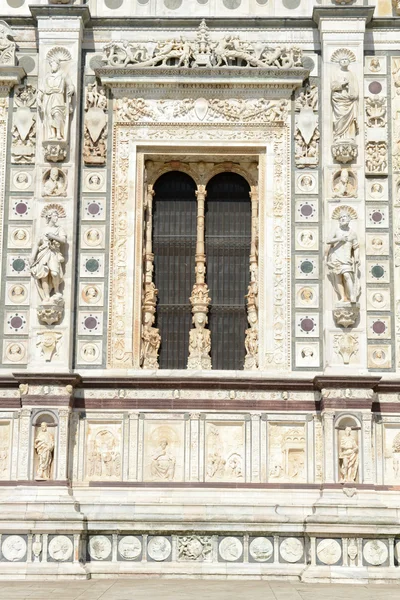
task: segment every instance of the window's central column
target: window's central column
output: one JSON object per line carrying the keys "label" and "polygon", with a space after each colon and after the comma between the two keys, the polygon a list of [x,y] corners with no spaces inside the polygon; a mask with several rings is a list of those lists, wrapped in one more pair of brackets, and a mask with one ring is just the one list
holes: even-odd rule
{"label": "window's central column", "polygon": [[206,328],[207,322],[208,306],[211,301],[209,294],[208,286],[205,280],[206,268],[205,243],[205,205],[206,191],[204,185],[199,185],[196,192],[197,202],[197,233],[196,252],[195,259],[196,263],[195,270],[196,279],[190,299],[192,305],[193,321],[194,327],[189,334],[189,346],[188,369],[211,369],[211,359],[210,355],[211,347],[211,338],[210,331]]}

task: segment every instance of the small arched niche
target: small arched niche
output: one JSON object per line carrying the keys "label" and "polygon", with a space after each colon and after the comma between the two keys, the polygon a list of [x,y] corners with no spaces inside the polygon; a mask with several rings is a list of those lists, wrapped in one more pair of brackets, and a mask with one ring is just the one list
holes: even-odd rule
{"label": "small arched niche", "polygon": [[337,461],[337,480],[342,483],[357,483],[361,482],[361,438],[360,434],[361,426],[360,422],[355,416],[346,414],[338,417],[335,423],[336,435]]}
{"label": "small arched niche", "polygon": [[37,481],[43,481],[54,480],[56,477],[56,458],[57,438],[58,420],[55,414],[51,411],[40,411],[33,416],[32,426],[33,432],[33,478]]}

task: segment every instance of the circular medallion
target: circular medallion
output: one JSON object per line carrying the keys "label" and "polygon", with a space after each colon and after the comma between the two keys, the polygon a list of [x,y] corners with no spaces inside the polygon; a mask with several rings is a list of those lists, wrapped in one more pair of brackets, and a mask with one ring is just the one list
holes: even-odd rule
{"label": "circular medallion", "polygon": [[308,204],[303,204],[300,209],[301,215],[306,218],[307,218],[313,215],[314,211],[314,209],[312,205]]}
{"label": "circular medallion", "polygon": [[290,563],[294,563],[300,561],[303,555],[303,545],[299,538],[290,537],[292,538],[287,538],[281,542],[280,547],[280,554],[283,560]]}
{"label": "circular medallion", "polygon": [[234,10],[240,7],[241,3],[241,0],[223,0],[224,7],[230,10]]}
{"label": "circular medallion", "polygon": [[89,330],[96,330],[99,325],[99,322],[97,318],[91,315],[84,319],[84,327]]}
{"label": "circular medallion", "polygon": [[250,555],[255,561],[260,562],[264,562],[268,560],[272,557],[273,553],[273,545],[271,541],[267,538],[263,537],[257,537],[251,541],[249,547],[249,551]]}
{"label": "circular medallion", "polygon": [[106,7],[110,9],[116,9],[120,8],[123,4],[123,0],[104,0]]}
{"label": "circular medallion", "polygon": [[372,221],[376,224],[380,224],[384,219],[384,215],[378,210],[375,210],[371,215],[371,217]]}
{"label": "circular medallion", "polygon": [[[22,171],[15,173],[13,177],[13,184],[16,189],[21,190],[26,190],[31,185],[32,181],[32,176],[30,172],[25,171]],[[21,59],[20,62],[21,64]]]}
{"label": "circular medallion", "polygon": [[26,542],[24,538],[18,535],[11,535],[6,538],[3,542],[2,547],[2,554],[6,560],[14,562],[19,561],[23,559],[25,555],[27,550],[27,546]]}
{"label": "circular medallion", "polygon": [[91,537],[88,543],[88,552],[91,558],[95,560],[106,560],[110,556],[111,552],[111,543],[110,539],[103,535],[99,535]]}
{"label": "circular medallion", "polygon": [[80,355],[82,359],[86,362],[93,362],[99,358],[100,352],[98,346],[94,344],[89,343],[82,346],[80,351]]}
{"label": "circular medallion", "polygon": [[315,241],[314,233],[310,230],[303,230],[299,232],[297,237],[299,245],[305,248],[308,248],[314,245]]}
{"label": "circular medallion", "polygon": [[299,292],[299,298],[301,302],[308,305],[312,303],[314,300],[314,293],[313,289],[308,287],[303,287]]}
{"label": "circular medallion", "polygon": [[370,564],[376,566],[382,565],[386,561],[388,557],[388,549],[384,542],[380,540],[371,540],[365,543],[363,551],[364,559]]}
{"label": "circular medallion", "polygon": [[12,261],[12,265],[13,269],[17,272],[22,272],[25,268],[25,260],[21,258],[17,258]]}
{"label": "circular medallion", "polygon": [[73,551],[73,544],[70,538],[66,536],[60,535],[55,537],[50,540],[48,548],[49,556],[53,559],[57,561],[66,561],[70,559],[72,555]]}
{"label": "circular medallion", "polygon": [[374,265],[371,270],[371,272],[374,278],[379,279],[383,277],[385,273],[384,270],[384,268],[380,265]]}
{"label": "circular medallion", "polygon": [[11,234],[11,238],[14,246],[21,247],[23,247],[27,245],[29,241],[29,232],[25,229],[15,229]]}
{"label": "circular medallion", "polygon": [[86,285],[82,290],[82,299],[86,302],[84,303],[92,304],[96,304],[100,301],[101,297],[101,293],[97,286],[91,285]]}
{"label": "circular medallion", "polygon": [[336,540],[332,539],[326,539],[319,542],[316,550],[318,559],[323,563],[329,565],[334,565],[340,560],[342,552],[340,544]]}
{"label": "circular medallion", "polygon": [[17,331],[22,328],[25,323],[23,319],[20,315],[16,314],[17,315],[12,316],[9,321],[10,328],[15,330],[16,331]]}
{"label": "circular medallion", "polygon": [[164,0],[164,3],[165,7],[171,10],[176,10],[180,8],[183,0]]}
{"label": "circular medallion", "polygon": [[17,202],[15,205],[14,209],[16,214],[21,217],[25,216],[28,211],[28,205],[24,202]]}
{"label": "circular medallion", "polygon": [[312,262],[308,260],[305,260],[301,262],[300,268],[303,274],[308,274],[312,273],[314,266]]}
{"label": "circular medallion", "polygon": [[374,81],[369,84],[368,88],[371,94],[379,94],[382,90],[382,86],[380,82],[378,81]]}
{"label": "circular medallion", "polygon": [[102,233],[97,229],[92,228],[87,230],[84,233],[84,240],[87,246],[95,247],[101,245],[102,241]]}
{"label": "circular medallion", "polygon": [[222,559],[228,561],[236,561],[240,559],[242,555],[243,551],[243,545],[240,539],[233,537],[225,537],[219,544],[219,553]]}
{"label": "circular medallion", "polygon": [[374,364],[380,365],[384,364],[386,362],[387,358],[386,352],[381,348],[378,348],[372,352],[372,360],[376,363]]}
{"label": "circular medallion", "polygon": [[119,553],[124,559],[129,560],[133,560],[139,557],[142,550],[142,546],[141,542],[138,537],[132,536],[125,536],[119,541],[118,548]]}
{"label": "circular medallion", "polygon": [[93,217],[96,217],[101,213],[102,209],[100,203],[94,201],[89,204],[88,203],[87,210],[88,214]]}
{"label": "circular medallion", "polygon": [[383,310],[386,305],[386,299],[385,295],[380,292],[374,292],[371,297],[371,303],[374,307],[378,309]]}
{"label": "circular medallion", "polygon": [[8,292],[8,296],[11,301],[16,304],[20,304],[24,302],[26,300],[27,296],[27,290],[25,286],[21,284],[16,284],[9,288]]}
{"label": "circular medallion", "polygon": [[21,343],[13,342],[8,345],[6,349],[6,356],[9,361],[14,362],[18,362],[22,361],[25,356],[25,348]]}
{"label": "circular medallion", "polygon": [[87,260],[85,264],[86,270],[91,273],[93,273],[99,270],[100,265],[98,260],[94,258],[91,258]]}
{"label": "circular medallion", "polygon": [[371,183],[370,192],[370,196],[374,198],[381,198],[384,192],[384,190],[383,185],[379,182],[373,182]]}
{"label": "circular medallion", "polygon": [[400,541],[397,541],[394,547],[394,553],[396,561],[400,564]]}
{"label": "circular medallion", "polygon": [[167,559],[170,555],[172,546],[170,541],[168,538],[161,536],[155,536],[150,539],[147,546],[147,550],[149,557],[155,561],[163,561]]}
{"label": "circular medallion", "polygon": [[312,332],[315,326],[313,319],[306,317],[300,321],[300,326],[303,332],[304,331],[306,333]]}
{"label": "circular medallion", "polygon": [[382,335],[386,330],[386,326],[384,322],[380,320],[378,320],[373,323],[372,328],[373,332],[377,335]]}
{"label": "circular medallion", "polygon": [[104,183],[104,177],[102,173],[95,172],[93,173],[88,173],[85,178],[86,184],[87,187],[92,191],[97,191],[101,189]]}

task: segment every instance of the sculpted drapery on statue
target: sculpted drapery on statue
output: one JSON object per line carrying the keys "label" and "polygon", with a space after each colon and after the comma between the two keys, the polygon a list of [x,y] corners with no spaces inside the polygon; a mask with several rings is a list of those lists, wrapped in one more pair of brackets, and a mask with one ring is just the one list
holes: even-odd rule
{"label": "sculpted drapery on statue", "polygon": [[341,438],[339,456],[340,480],[343,482],[355,482],[357,478],[359,462],[359,448],[357,443],[352,434],[352,427],[346,427]]}
{"label": "sculpted drapery on statue", "polygon": [[350,50],[344,49],[339,49],[333,53],[331,61],[339,64],[339,69],[333,76],[331,84],[331,100],[333,112],[333,141],[332,152],[335,159],[341,162],[348,162],[354,160],[357,156],[356,136],[358,132],[359,91],[356,76],[349,69],[350,63],[355,61],[355,56]]}
{"label": "sculpted drapery on statue", "polygon": [[60,47],[56,47],[49,51],[47,55],[47,61],[50,67],[50,72],[46,75],[44,88],[38,90],[38,104],[42,119],[43,119],[45,155],[46,159],[55,162],[66,159],[66,148],[69,138],[69,124],[70,116],[73,112],[72,97],[75,93],[75,89],[69,77],[62,69],[62,63],[71,60],[71,55],[67,49]]}
{"label": "sculpted drapery on statue", "polygon": [[48,430],[47,423],[43,422],[40,427],[40,429],[35,439],[35,449],[37,453],[39,461],[35,478],[37,480],[46,480],[50,479],[51,473],[51,466],[53,458],[54,444],[54,437]]}

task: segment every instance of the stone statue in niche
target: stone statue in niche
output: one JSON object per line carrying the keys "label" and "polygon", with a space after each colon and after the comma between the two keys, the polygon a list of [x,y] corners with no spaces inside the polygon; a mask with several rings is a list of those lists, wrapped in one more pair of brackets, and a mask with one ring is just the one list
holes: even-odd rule
{"label": "stone statue in niche", "polygon": [[63,207],[56,204],[50,204],[43,209],[41,216],[45,218],[47,224],[38,236],[38,239],[33,246],[30,264],[31,273],[36,282],[39,295],[42,301],[42,305],[38,310],[38,314],[39,320],[49,325],[59,322],[62,316],[64,308],[64,300],[60,288],[63,278],[63,268],[64,258],[60,248],[67,240],[67,235],[63,228],[58,224],[59,218],[64,218],[66,215]]}
{"label": "stone statue in niche", "polygon": [[161,439],[159,445],[156,450],[152,453],[150,469],[152,478],[155,480],[167,480],[171,481],[174,479],[175,471],[176,459],[175,457],[168,448],[168,439]]}
{"label": "stone statue in niche", "polygon": [[107,117],[107,98],[105,88],[97,86],[97,82],[88,85],[86,90],[85,105],[86,114],[85,115],[85,129],[83,155],[85,164],[104,164],[106,160]]}
{"label": "stone statue in niche", "polygon": [[331,61],[339,64],[339,69],[331,81],[331,100],[333,112],[333,139],[332,152],[334,159],[340,162],[345,163],[355,160],[358,154],[356,139],[358,128],[359,92],[357,78],[349,69],[349,65],[356,60],[354,53],[346,48],[342,48],[335,51],[332,56]]}
{"label": "stone statue in niche", "polygon": [[66,176],[64,172],[60,169],[56,167],[53,167],[44,173],[43,182],[43,196],[66,196]]}
{"label": "stone statue in niche", "polygon": [[12,31],[5,21],[0,20],[0,66],[16,66],[16,43],[12,41],[13,35]]}
{"label": "stone statue in niche", "polygon": [[334,317],[337,326],[348,327],[355,324],[359,314],[359,307],[357,303],[360,293],[359,273],[360,259],[359,246],[357,234],[349,227],[350,221],[357,218],[356,210],[348,206],[339,206],[333,211],[332,218],[339,221],[339,226],[332,237],[327,242],[330,246],[327,257],[327,265],[330,279],[339,299],[335,306]]}
{"label": "stone statue in niche", "polygon": [[345,167],[333,174],[333,198],[350,197],[355,197],[357,193],[357,180],[355,174],[350,170]]}
{"label": "stone statue in niche", "polygon": [[68,50],[62,47],[55,47],[48,52],[47,57],[47,61],[50,67],[50,71],[45,78],[45,84],[43,89],[39,89],[38,98],[38,103],[40,112],[44,127],[44,145],[45,159],[52,162],[59,162],[66,159],[69,140],[69,123],[71,115],[73,111],[72,98],[75,92],[75,88],[67,74],[62,71],[62,63],[71,60],[71,56]]}
{"label": "stone statue in niche", "polygon": [[38,465],[35,480],[47,480],[51,478],[51,467],[53,459],[54,443],[54,436],[49,432],[47,423],[42,422],[34,443],[36,452],[38,456]]}
{"label": "stone statue in niche", "polygon": [[348,426],[339,434],[339,465],[340,481],[345,482],[356,482],[358,477],[359,457],[359,447],[358,442],[353,435],[352,427]]}
{"label": "stone statue in niche", "polygon": [[245,333],[245,345],[246,353],[244,365],[244,369],[258,369],[259,364],[258,353],[258,272],[257,258],[250,264],[250,283],[248,287],[247,302],[247,318],[250,326]]}
{"label": "stone statue in niche", "polygon": [[211,369],[211,359],[209,355],[211,348],[211,331],[205,328],[208,321],[206,314],[202,312],[195,312],[192,319],[195,328],[189,331],[189,349],[188,368],[193,369]]}

